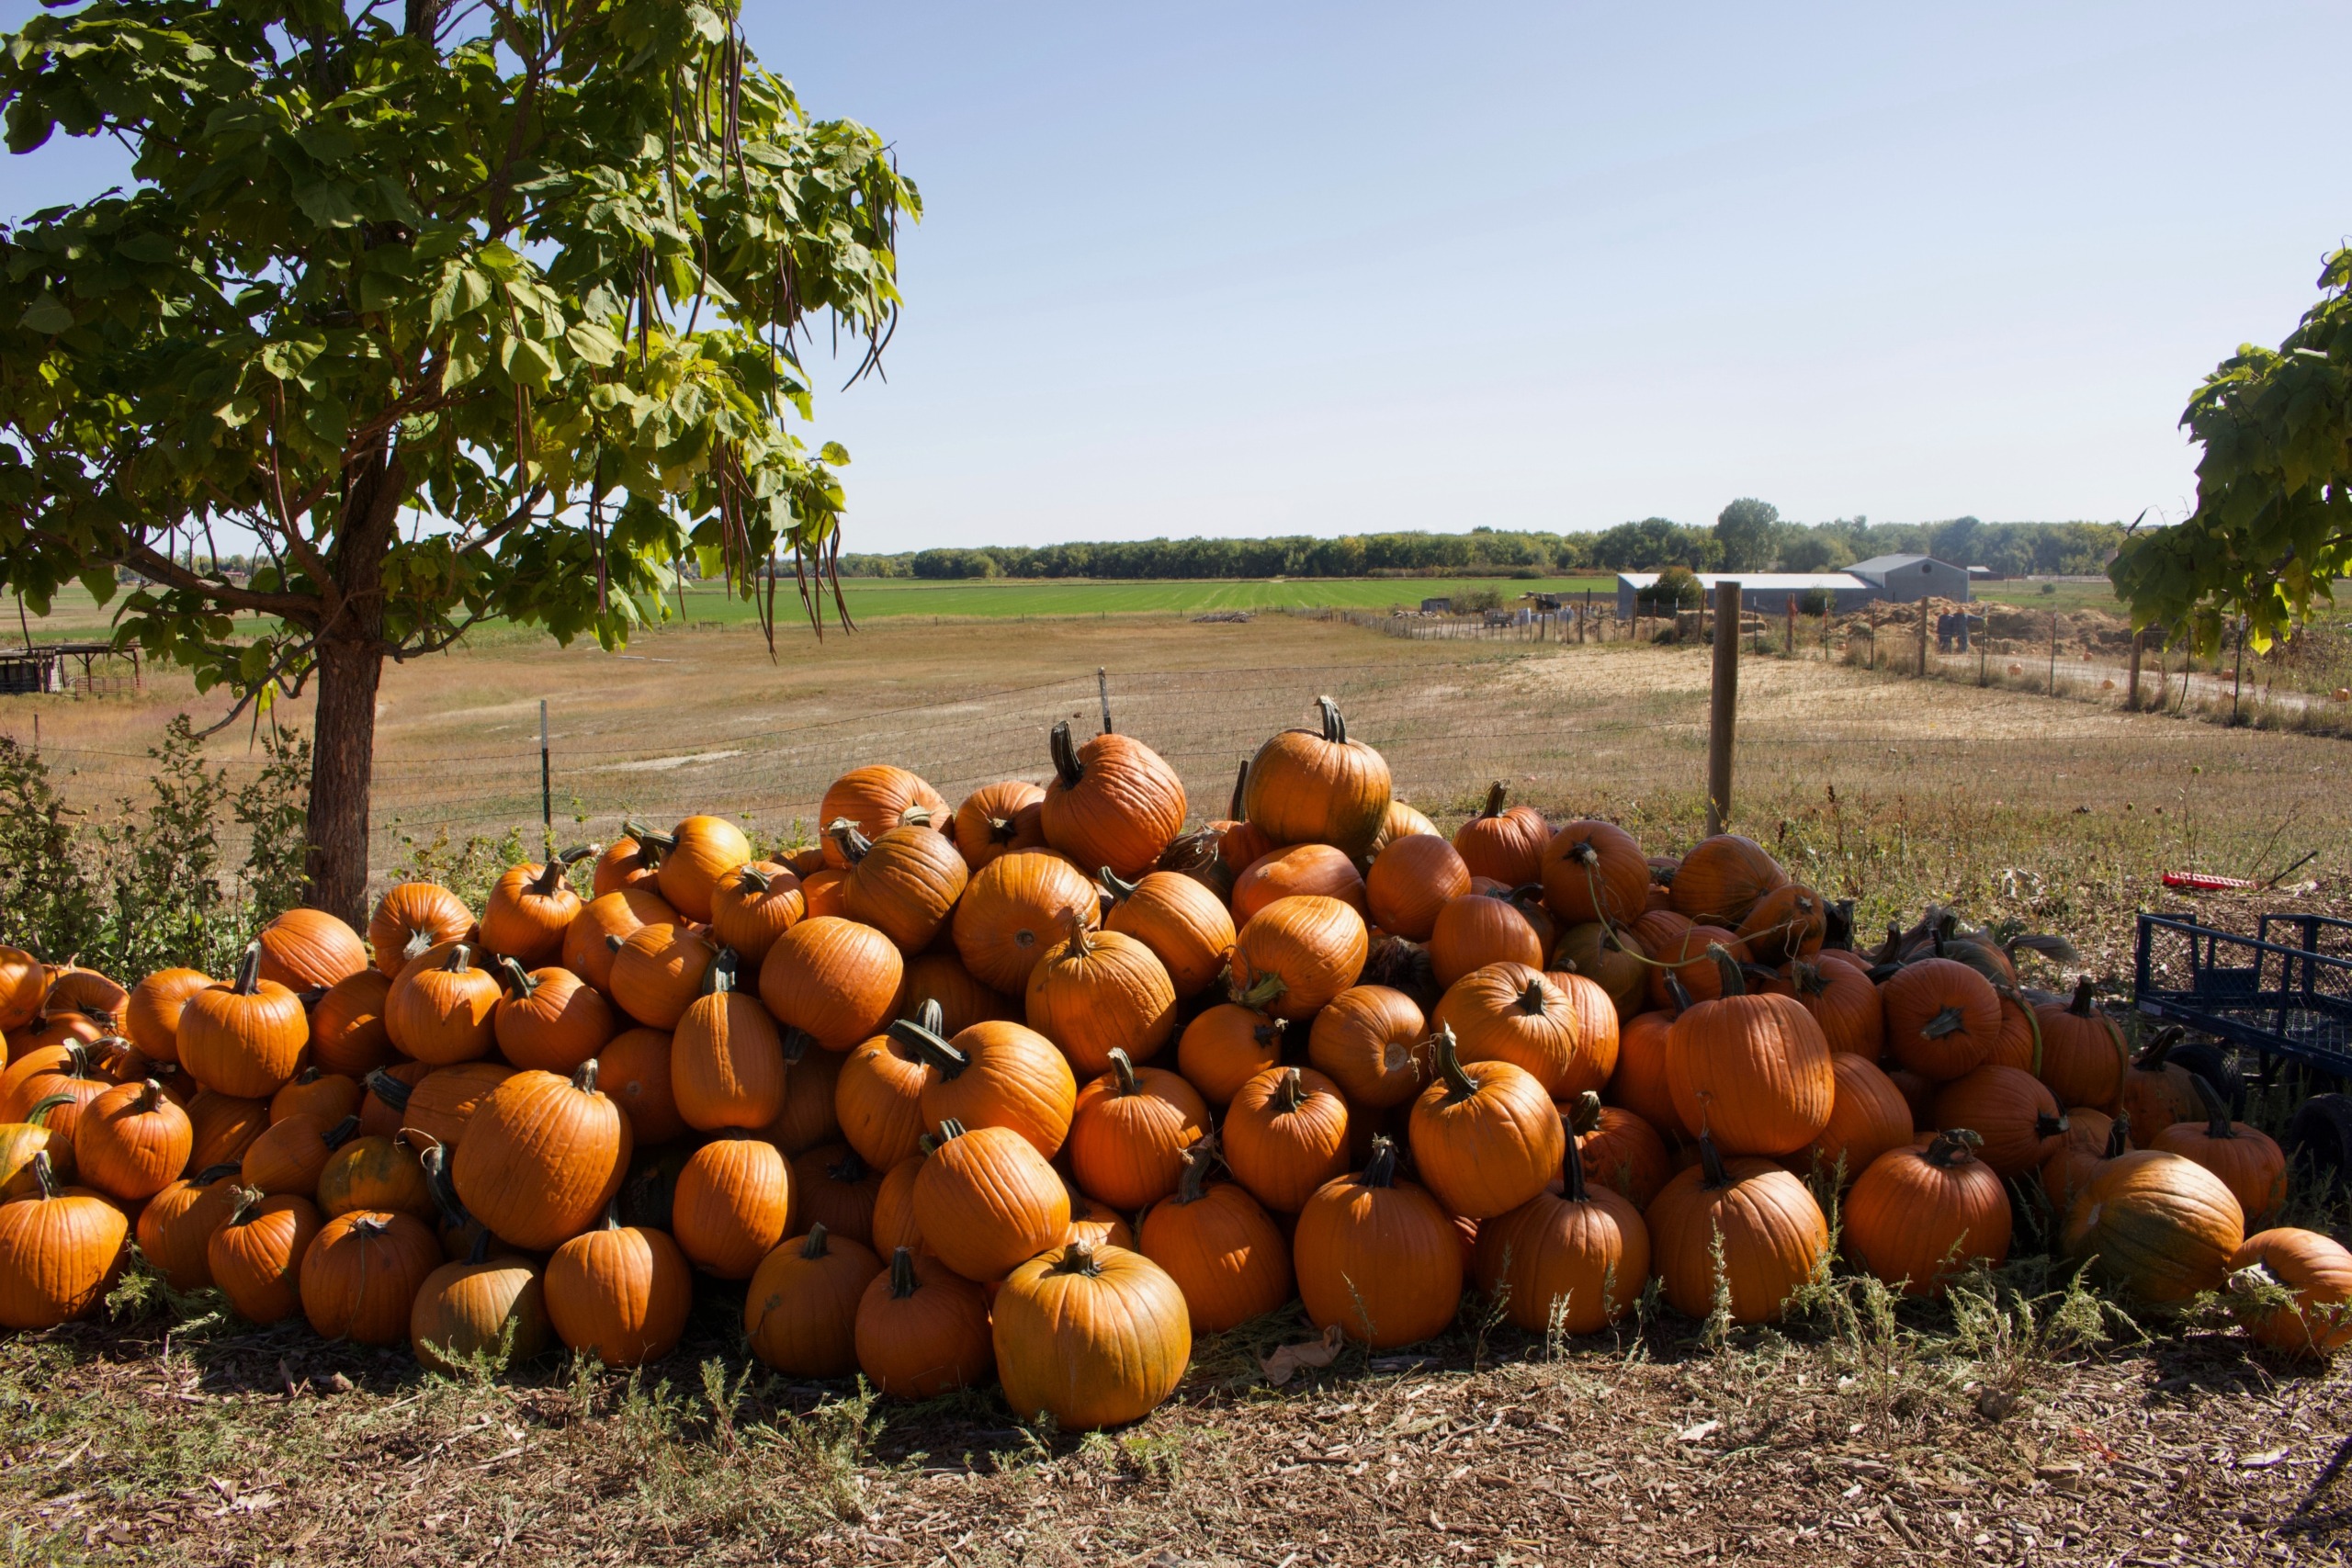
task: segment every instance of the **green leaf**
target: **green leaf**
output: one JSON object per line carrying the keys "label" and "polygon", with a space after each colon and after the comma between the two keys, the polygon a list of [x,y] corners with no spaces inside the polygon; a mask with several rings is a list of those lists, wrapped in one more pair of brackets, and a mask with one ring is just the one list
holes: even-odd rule
{"label": "green leaf", "polygon": [[71,310],[49,292],[43,290],[21,314],[18,325],[28,330],[52,335],[68,331],[75,324],[75,318]]}
{"label": "green leaf", "polygon": [[593,321],[582,321],[573,325],[565,334],[565,342],[574,355],[588,364],[601,368],[608,366],[622,355],[624,346],[617,336],[603,324]]}
{"label": "green leaf", "polygon": [[320,182],[296,191],[296,203],[312,220],[324,227],[337,229],[355,227],[362,221],[363,216],[355,200],[351,187],[338,183]]}
{"label": "green leaf", "polygon": [[848,466],[852,459],[845,448],[835,441],[827,441],[822,445],[820,454],[820,460],[832,466]]}

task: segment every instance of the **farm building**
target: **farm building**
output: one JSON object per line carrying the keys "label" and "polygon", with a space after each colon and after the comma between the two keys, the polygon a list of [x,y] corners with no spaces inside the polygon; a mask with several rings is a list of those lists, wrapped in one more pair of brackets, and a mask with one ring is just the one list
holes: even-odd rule
{"label": "farm building", "polygon": [[1971,574],[1968,569],[1920,555],[1896,554],[1873,558],[1847,569],[1850,574],[1874,585],[1879,591],[1872,596],[1894,603],[1910,603],[1930,597],[1966,602],[1971,598]]}
{"label": "farm building", "polygon": [[[1744,610],[1782,615],[1792,600],[1803,609],[1807,594],[1825,592],[1831,596],[1835,608],[1841,612],[1856,608],[1883,596],[1876,585],[1847,572],[1789,574],[1753,572],[1744,573],[1696,574],[1711,605],[1717,582],[1735,581],[1741,585]],[[1617,581],[1617,613],[1620,620],[1630,620],[1637,614],[1637,595],[1656,583],[1658,573],[1621,573]]]}

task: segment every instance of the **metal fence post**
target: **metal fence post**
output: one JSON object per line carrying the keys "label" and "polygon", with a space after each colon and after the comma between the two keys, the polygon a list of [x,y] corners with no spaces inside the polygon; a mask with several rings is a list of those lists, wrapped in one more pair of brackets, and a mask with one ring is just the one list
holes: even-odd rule
{"label": "metal fence post", "polygon": [[1928,633],[1930,612],[1930,602],[1925,599],[1918,602],[1917,671],[1918,677],[1924,679],[1928,672]]}
{"label": "metal fence post", "polygon": [[[1731,816],[1739,651],[1736,632],[1739,622],[1741,586],[1736,581],[1718,583],[1708,741],[1707,830],[1709,837],[1723,832]],[[1721,635],[1727,617],[1733,630],[1730,636]]]}
{"label": "metal fence post", "polygon": [[2051,614],[2051,635],[2048,694],[2054,697],[2055,686],[2055,663],[2057,653],[2058,631],[2058,614],[2053,610]]}
{"label": "metal fence post", "polygon": [[543,829],[548,846],[548,852],[551,854],[553,842],[551,793],[551,773],[547,699],[541,699],[539,703]]}

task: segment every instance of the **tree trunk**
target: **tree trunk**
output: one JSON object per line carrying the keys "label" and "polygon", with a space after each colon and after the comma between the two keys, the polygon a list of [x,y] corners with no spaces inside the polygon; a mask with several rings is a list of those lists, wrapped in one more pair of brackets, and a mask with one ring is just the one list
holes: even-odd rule
{"label": "tree trunk", "polygon": [[307,822],[306,902],[364,930],[369,866],[369,811],[376,707],[383,658],[380,646],[336,639],[322,643],[319,651],[313,763]]}

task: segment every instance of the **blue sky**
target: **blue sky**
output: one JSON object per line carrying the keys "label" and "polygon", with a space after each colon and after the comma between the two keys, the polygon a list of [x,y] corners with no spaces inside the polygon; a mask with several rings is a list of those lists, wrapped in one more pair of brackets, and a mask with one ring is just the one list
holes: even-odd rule
{"label": "blue sky", "polygon": [[[1478,525],[1590,529],[1652,513],[1704,522],[1733,496],[1757,494],[1795,517],[2048,519],[2181,515],[2193,497],[2193,457],[2175,423],[2196,380],[2243,340],[2277,341],[2311,302],[2322,255],[2352,234],[2330,62],[2352,44],[2352,12],[2314,3],[1863,6],[809,6],[750,0],[752,43],[817,113],[862,118],[893,139],[929,209],[901,254],[908,310],[880,381],[820,399],[818,433],[851,447],[851,547]],[[17,213],[98,188],[120,165],[109,148],[62,143],[6,165],[0,211]],[[27,0],[0,0],[0,23],[30,14]]]}

